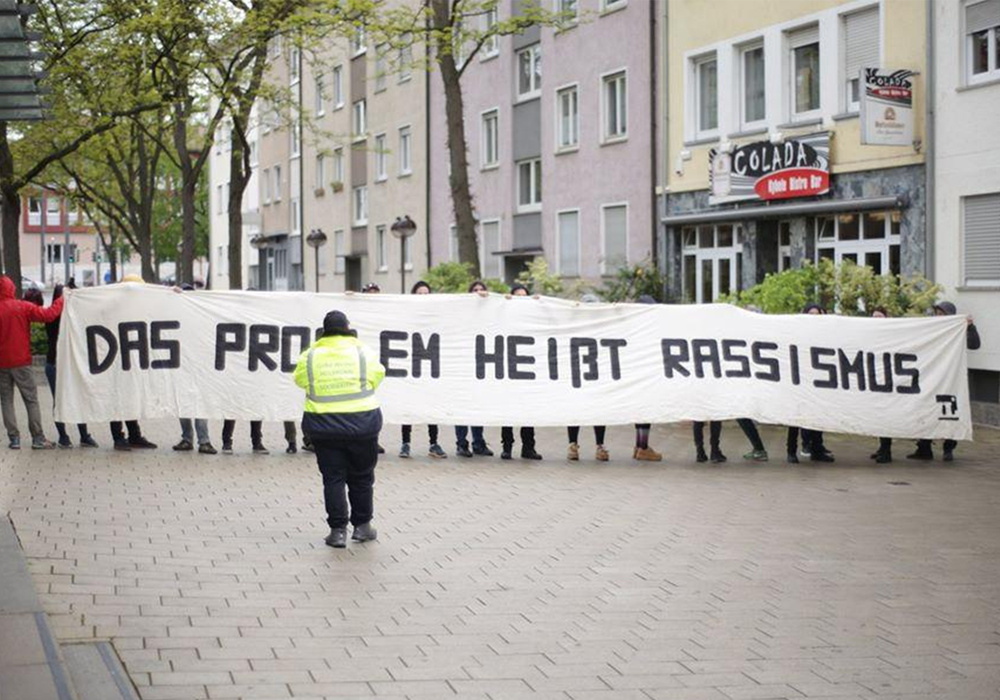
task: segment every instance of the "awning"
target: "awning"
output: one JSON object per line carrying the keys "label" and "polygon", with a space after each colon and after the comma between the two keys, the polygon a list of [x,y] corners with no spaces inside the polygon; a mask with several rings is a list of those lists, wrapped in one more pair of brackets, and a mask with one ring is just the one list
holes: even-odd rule
{"label": "awning", "polygon": [[661,222],[667,226],[672,226],[772,218],[783,218],[837,213],[847,211],[891,210],[905,208],[910,203],[905,195],[879,197],[814,201],[789,204],[780,204],[711,210],[703,210],[674,214],[662,217]]}
{"label": "awning", "polygon": [[44,118],[43,105],[40,98],[41,90],[36,82],[43,76],[36,68],[36,63],[44,58],[44,54],[33,52],[29,43],[39,41],[42,36],[36,32],[26,32],[21,21],[35,12],[35,5],[20,4],[15,0],[0,0],[0,121],[19,121],[40,120]]}

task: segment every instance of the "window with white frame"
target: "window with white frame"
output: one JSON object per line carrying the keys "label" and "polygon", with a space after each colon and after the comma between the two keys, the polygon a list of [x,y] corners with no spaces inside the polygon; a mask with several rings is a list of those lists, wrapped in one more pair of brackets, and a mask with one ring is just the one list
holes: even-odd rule
{"label": "window with white frame", "polygon": [[740,48],[740,68],[741,79],[740,83],[741,97],[740,101],[741,129],[745,130],[763,125],[766,118],[766,88],[764,47],[762,43],[757,43]]}
{"label": "window with white frame", "polygon": [[375,135],[374,144],[375,172],[375,181],[380,182],[387,179],[388,153],[386,142],[386,136],[384,133]]}
{"label": "window with white frame", "polygon": [[270,103],[266,98],[262,100],[260,114],[260,122],[262,133],[265,135],[269,133],[271,129],[271,108]]}
{"label": "window with white frame", "polygon": [[965,58],[967,82],[971,84],[987,80],[1000,79],[1000,0],[967,0],[964,8],[965,30]]}
{"label": "window with white frame", "polygon": [[292,235],[296,235],[300,233],[301,227],[301,210],[298,198],[292,197],[289,202],[290,218],[290,228]]}
{"label": "window with white frame", "polygon": [[250,152],[250,162],[251,166],[256,166],[258,163],[258,143],[256,139],[253,139],[248,141]]}
{"label": "window with white frame", "polygon": [[318,116],[322,116],[325,112],[325,75],[319,72],[314,79],[314,113]]}
{"label": "window with white frame", "polygon": [[962,197],[963,224],[962,236],[964,264],[963,277],[965,286],[1000,286],[1000,192],[994,193]]}
{"label": "window with white frame", "polygon": [[722,296],[739,291],[742,286],[742,227],[738,225],[721,224],[682,228],[681,232],[682,252],[682,295],[689,303],[712,303]]}
{"label": "window with white frame", "polygon": [[517,98],[523,100],[538,97],[541,91],[541,47],[539,43],[524,49],[517,53]]}
{"label": "window with white frame", "polygon": [[609,11],[617,9],[623,7],[627,4],[628,0],[601,0],[601,7],[602,11]]}
{"label": "window with white frame", "polygon": [[619,268],[627,263],[628,253],[628,204],[615,204],[613,205],[602,205],[601,209],[602,243],[602,257],[601,262],[602,274],[612,274]]}
{"label": "window with white frame", "polygon": [[[499,38],[496,34],[492,34],[485,39],[480,50],[480,57],[482,61],[499,55]],[[483,15],[483,32],[487,33],[495,30],[498,20],[498,10],[495,5],[486,9]]]}
{"label": "window with white frame", "polygon": [[694,60],[694,105],[696,130],[699,137],[704,137],[717,133],[718,127],[718,66],[716,54],[712,53]]}
{"label": "window with white frame", "polygon": [[578,277],[580,273],[580,210],[562,211],[557,214],[557,230],[558,274],[565,277]]}
{"label": "window with white frame", "polygon": [[879,9],[878,5],[845,15],[842,19],[843,37],[843,102],[845,111],[858,111],[860,103],[861,71],[864,67],[878,67],[880,63]]}
{"label": "window with white frame", "polygon": [[262,200],[264,204],[270,204],[271,200],[271,173],[269,168],[265,168],[262,172],[261,182],[262,184]]}
{"label": "window with white frame", "polygon": [[484,277],[502,277],[502,257],[496,254],[501,250],[501,220],[482,221],[480,235],[482,245],[481,258],[481,266]]}
{"label": "window with white frame", "polygon": [[389,46],[385,43],[380,43],[375,48],[375,92],[379,92],[385,90],[387,86],[388,60],[388,54]]}
{"label": "window with white frame", "polygon": [[28,224],[35,227],[41,223],[41,210],[42,206],[41,199],[37,197],[30,197],[28,201]]}
{"label": "window with white frame", "polygon": [[388,270],[388,253],[387,228],[384,224],[376,227],[376,263],[378,272],[384,272]]}
{"label": "window with white frame", "polygon": [[397,58],[397,66],[398,82],[403,83],[410,80],[412,76],[413,63],[412,34],[407,33],[403,35],[402,44],[398,49]]}
{"label": "window with white frame", "polygon": [[297,121],[289,131],[290,137],[290,157],[293,158],[300,156],[301,152],[301,126]]}
{"label": "window with white frame", "polygon": [[555,10],[560,16],[562,24],[572,24],[577,22],[579,18],[579,0],[555,0]]}
{"label": "window with white frame", "polygon": [[338,65],[332,70],[332,84],[331,88],[332,92],[333,109],[338,109],[344,107],[344,97],[343,70],[342,66]]}
{"label": "window with white frame", "polygon": [[367,224],[368,218],[368,192],[366,186],[358,186],[353,189],[353,226],[363,226]]}
{"label": "window with white frame", "polygon": [[361,99],[354,102],[352,106],[352,131],[353,135],[356,140],[364,139],[366,134],[367,126],[366,99]]}
{"label": "window with white frame", "polygon": [[820,46],[818,25],[812,25],[786,34],[789,53],[790,87],[791,102],[790,111],[792,119],[810,118],[818,115],[820,108]]}
{"label": "window with white frame", "polygon": [[449,228],[449,260],[456,263],[459,259],[458,233],[457,226],[452,223]]}
{"label": "window with white frame", "polygon": [[359,56],[365,53],[367,49],[367,34],[366,27],[362,25],[355,28],[351,38],[351,45],[352,55],[355,57]]}
{"label": "window with white frame", "polygon": [[399,171],[399,175],[403,176],[412,174],[412,132],[410,126],[404,126],[399,129],[399,146],[398,151]]}
{"label": "window with white frame", "polygon": [[273,176],[273,197],[275,202],[281,201],[282,195],[282,171],[280,165],[275,165],[272,170]]}
{"label": "window with white frame", "polygon": [[46,225],[57,226],[61,224],[61,198],[50,194],[45,198],[46,220]]}
{"label": "window with white frame", "polygon": [[816,260],[829,259],[839,264],[847,260],[870,267],[878,274],[900,274],[900,232],[901,214],[898,210],[890,211],[847,212],[831,216],[818,217],[815,222],[815,240]]}
{"label": "window with white frame", "polygon": [[334,148],[333,156],[332,173],[331,172],[332,181],[338,183],[343,183],[345,174],[344,163],[344,152],[343,147]]}
{"label": "window with white frame", "polygon": [[326,160],[325,155],[321,153],[315,156],[314,177],[314,188],[319,191],[325,187],[326,179]]}
{"label": "window with white frame", "polygon": [[603,138],[605,142],[623,139],[627,137],[627,77],[625,71],[620,71],[602,78],[603,121]]}
{"label": "window with white frame", "polygon": [[493,109],[485,112],[481,115],[481,168],[487,168],[496,167],[499,163],[499,131],[498,124],[499,118],[497,109]]}
{"label": "window with white frame", "polygon": [[518,196],[517,207],[520,212],[540,210],[542,199],[542,175],[540,158],[522,161],[517,164],[518,182]]}
{"label": "window with white frame", "polygon": [[778,225],[778,272],[792,268],[791,245],[791,222],[787,221],[781,221]]}
{"label": "window with white frame", "polygon": [[333,236],[333,243],[334,269],[334,274],[344,274],[345,270],[345,258],[346,254],[345,245],[345,232],[342,230],[335,230]]}
{"label": "window with white frame", "polygon": [[578,91],[577,86],[571,86],[558,91],[556,95],[557,111],[557,135],[556,142],[558,150],[573,149],[579,145],[579,124]]}
{"label": "window with white frame", "polygon": [[290,83],[295,84],[299,81],[301,68],[301,50],[297,47],[292,47],[289,57],[289,67]]}
{"label": "window with white frame", "polygon": [[[77,225],[80,220],[80,212],[74,204],[69,204],[67,211],[67,225],[72,226]],[[224,187],[224,199],[228,209],[229,191],[229,184],[225,182]]]}

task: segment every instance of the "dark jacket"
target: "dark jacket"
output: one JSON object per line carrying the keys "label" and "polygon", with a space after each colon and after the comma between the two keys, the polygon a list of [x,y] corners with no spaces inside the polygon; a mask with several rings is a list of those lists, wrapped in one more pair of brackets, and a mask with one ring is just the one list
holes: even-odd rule
{"label": "dark jacket", "polygon": [[0,369],[16,368],[30,365],[32,360],[30,346],[30,326],[31,322],[48,323],[59,317],[63,307],[63,299],[59,298],[49,307],[43,307],[15,298],[15,286],[8,276],[0,276]]}
{"label": "dark jacket", "polygon": [[53,366],[56,364],[57,350],[57,344],[59,336],[61,319],[57,319],[45,326],[48,345],[48,350],[46,356],[46,363]]}
{"label": "dark jacket", "polygon": [[978,350],[981,346],[981,339],[975,324],[969,324],[967,328],[967,348],[970,350]]}
{"label": "dark jacket", "polygon": [[326,413],[322,414],[307,412],[303,414],[302,429],[313,440],[331,440],[372,439],[378,436],[382,428],[383,420],[380,408],[375,410],[352,413]]}

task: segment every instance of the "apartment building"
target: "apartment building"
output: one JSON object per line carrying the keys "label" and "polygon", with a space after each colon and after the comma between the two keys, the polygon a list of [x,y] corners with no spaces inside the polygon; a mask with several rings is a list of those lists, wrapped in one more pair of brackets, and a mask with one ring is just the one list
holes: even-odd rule
{"label": "apartment building", "polygon": [[[714,0],[709,13],[699,0],[670,0],[667,47],[669,135],[664,156],[670,167],[662,203],[666,242],[664,262],[675,298],[703,304],[761,281],[766,274],[820,259],[853,260],[883,273],[932,274],[928,252],[925,121],[927,34],[926,3],[903,0],[799,0],[793,3],[764,0]],[[912,121],[906,124],[905,139],[897,145],[863,143],[862,72],[867,67],[894,74],[912,87]],[[882,123],[896,119],[896,108],[881,115]]]}
{"label": "apartment building", "polygon": [[[544,256],[552,269],[566,279],[598,280],[624,264],[651,260],[654,254],[656,142],[654,94],[657,34],[663,4],[630,0],[556,0],[551,8],[578,17],[558,28],[531,28],[518,36],[502,37],[473,56],[462,80],[470,177],[478,222],[479,254],[484,277],[511,280],[534,257]],[[431,263],[457,259],[457,243],[450,194],[444,96],[438,75],[430,76],[430,138]],[[497,10],[479,18],[486,25],[521,7],[517,2],[499,2]]]}
{"label": "apartment building", "polygon": [[929,157],[933,173],[932,215],[935,234],[928,256],[933,260],[934,279],[946,287],[945,297],[957,304],[959,312],[973,315],[983,339],[982,349],[969,352],[971,397],[976,421],[1000,426],[1000,129],[1000,0],[935,0],[933,7],[933,49],[934,119],[932,148]]}

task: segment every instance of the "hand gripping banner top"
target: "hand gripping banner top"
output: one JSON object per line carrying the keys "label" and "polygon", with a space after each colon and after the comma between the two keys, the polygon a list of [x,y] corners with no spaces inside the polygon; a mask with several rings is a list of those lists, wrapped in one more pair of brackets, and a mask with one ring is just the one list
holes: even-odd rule
{"label": "hand gripping banner top", "polygon": [[388,422],[499,426],[607,425],[743,418],[820,430],[885,437],[971,439],[964,316],[882,319],[829,316],[755,314],[729,305],[584,304],[560,299],[467,294],[414,295],[318,294],[299,292],[179,292],[163,287],[123,284],[68,293],[59,336],[56,419],[65,423],[167,417],[298,420],[305,398],[291,378],[297,358],[317,335],[327,311],[345,311],[359,338],[379,354],[388,374],[377,394]]}

